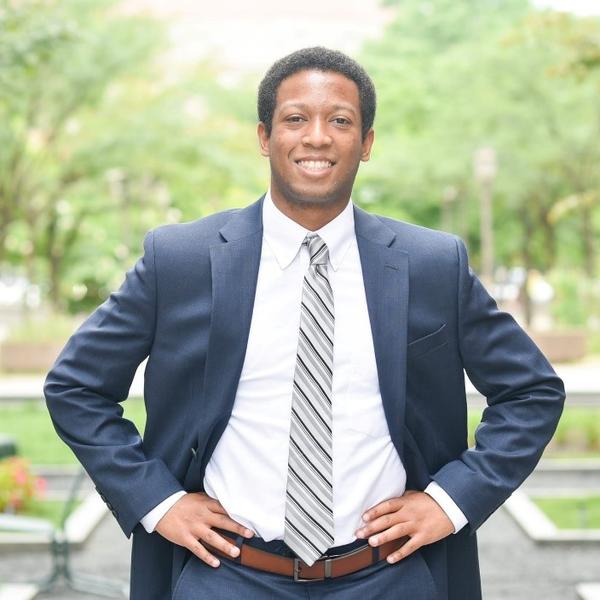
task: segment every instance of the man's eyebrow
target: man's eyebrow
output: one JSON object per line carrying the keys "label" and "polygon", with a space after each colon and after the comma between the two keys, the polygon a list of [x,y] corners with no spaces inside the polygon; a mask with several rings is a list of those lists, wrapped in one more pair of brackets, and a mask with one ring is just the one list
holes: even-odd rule
{"label": "man's eyebrow", "polygon": [[[308,104],[298,101],[289,101],[284,103],[280,106],[280,110],[285,110],[291,108],[298,108],[304,110],[310,109]],[[354,108],[351,104],[339,104],[339,103],[332,106],[331,111],[346,110],[353,114],[357,114]]]}

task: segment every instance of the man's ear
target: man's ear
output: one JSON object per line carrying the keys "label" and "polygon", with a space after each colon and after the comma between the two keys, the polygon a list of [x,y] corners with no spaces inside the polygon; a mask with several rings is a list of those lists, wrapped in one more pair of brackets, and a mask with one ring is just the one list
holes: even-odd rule
{"label": "man's ear", "polygon": [[365,162],[369,160],[372,147],[374,140],[374,129],[370,128],[364,138],[362,145],[361,161]]}
{"label": "man's ear", "polygon": [[267,157],[270,155],[269,146],[269,137],[270,137],[267,133],[266,125],[262,121],[258,123],[257,132],[261,155]]}

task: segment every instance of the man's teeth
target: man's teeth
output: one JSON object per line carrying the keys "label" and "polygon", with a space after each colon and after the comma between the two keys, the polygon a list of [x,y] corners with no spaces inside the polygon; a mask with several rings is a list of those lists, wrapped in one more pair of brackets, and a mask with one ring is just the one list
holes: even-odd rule
{"label": "man's teeth", "polygon": [[314,170],[318,170],[328,168],[334,165],[329,161],[300,161],[297,163],[305,169]]}

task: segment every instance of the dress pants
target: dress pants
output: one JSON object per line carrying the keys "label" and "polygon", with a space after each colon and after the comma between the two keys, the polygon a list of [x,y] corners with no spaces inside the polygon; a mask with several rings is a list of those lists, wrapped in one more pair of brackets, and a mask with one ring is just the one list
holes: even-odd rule
{"label": "dress pants", "polygon": [[[391,566],[384,560],[357,572],[343,577],[315,582],[295,582],[293,578],[269,573],[244,566],[226,558],[219,557],[220,565],[216,570],[193,556],[187,562],[174,590],[173,600],[357,600],[437,600],[437,595],[431,574],[421,554],[417,552]],[[295,556],[282,541],[264,542],[257,537],[250,541],[253,546],[286,556]],[[331,554],[357,547],[357,542],[337,549]]]}

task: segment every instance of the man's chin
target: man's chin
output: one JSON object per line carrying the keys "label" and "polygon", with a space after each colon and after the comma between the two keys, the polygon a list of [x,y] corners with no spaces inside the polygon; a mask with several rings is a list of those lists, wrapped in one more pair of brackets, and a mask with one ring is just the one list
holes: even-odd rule
{"label": "man's chin", "polygon": [[327,207],[342,203],[346,200],[340,194],[322,193],[324,192],[314,193],[309,190],[304,190],[300,191],[294,190],[287,194],[286,195],[286,200],[291,203],[299,206],[322,207]]}

